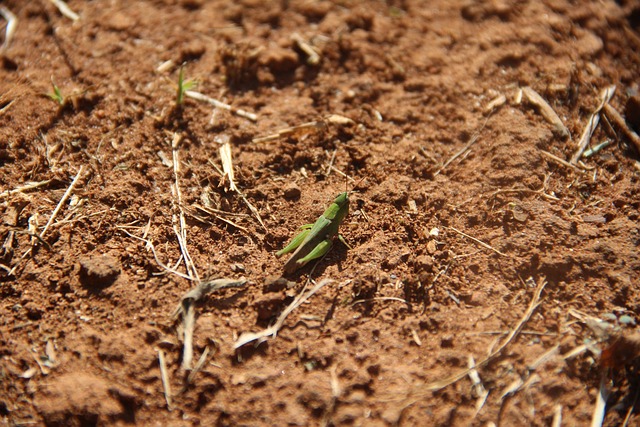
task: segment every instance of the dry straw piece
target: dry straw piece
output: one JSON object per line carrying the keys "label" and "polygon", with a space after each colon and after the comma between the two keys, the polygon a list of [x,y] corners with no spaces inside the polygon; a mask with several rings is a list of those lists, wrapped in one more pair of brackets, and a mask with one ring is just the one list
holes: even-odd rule
{"label": "dry straw piece", "polygon": [[182,315],[183,321],[182,325],[184,342],[183,347],[183,356],[182,365],[183,369],[191,369],[193,357],[193,335],[195,324],[195,303],[211,292],[230,287],[241,287],[245,285],[247,280],[243,278],[239,279],[232,279],[221,278],[217,279],[207,280],[201,282],[194,288],[184,294],[178,306],[174,311],[173,315],[174,319]]}
{"label": "dry straw piece", "polygon": [[18,21],[16,15],[11,12],[8,8],[3,5],[0,5],[0,14],[4,17],[7,22],[5,33],[5,39],[3,43],[0,47],[0,54],[3,54],[7,50],[16,30]]}
{"label": "dry straw piece", "polygon": [[273,141],[283,137],[294,136],[302,136],[314,132],[323,132],[327,130],[329,124],[340,126],[352,125],[356,123],[351,119],[347,117],[335,114],[331,114],[320,120],[304,123],[294,126],[281,129],[275,133],[262,137],[254,138],[252,142],[257,143]]}
{"label": "dry straw piece", "polygon": [[242,109],[235,108],[228,104],[220,101],[216,99],[195,91],[187,90],[184,94],[188,97],[199,101],[206,102],[214,106],[214,107],[226,110],[241,117],[243,117],[255,122],[257,121],[257,115],[246,111]]}
{"label": "dry straw piece", "polygon": [[[219,151],[223,168],[223,178],[226,177],[229,181],[229,189],[237,193],[258,221],[265,231],[268,231],[263,221],[257,208],[252,204],[249,201],[242,191],[237,186],[235,182],[235,178],[232,158],[231,147],[227,137],[224,142],[220,146]],[[237,225],[231,224],[237,227]]]}
{"label": "dry straw piece", "polygon": [[306,41],[297,33],[293,33],[291,37],[292,39],[304,53],[308,56],[307,60],[307,64],[312,65],[319,65],[321,58],[318,52]]}
{"label": "dry straw piece", "polygon": [[543,97],[530,87],[522,87],[522,93],[529,103],[535,107],[545,119],[548,122],[553,125],[555,131],[563,137],[570,137],[570,133],[560,118],[550,105],[545,101]]}
{"label": "dry straw piece", "polygon": [[[35,236],[40,242],[44,242],[44,237],[46,233],[61,209],[70,196],[74,188],[81,176],[83,172],[84,166],[81,165],[75,177],[65,192],[52,213],[47,223],[40,234]],[[17,269],[21,261],[25,259],[33,250],[33,245],[24,253],[20,259],[9,272],[8,275],[13,275]]]}
{"label": "dry straw piece", "polygon": [[640,154],[640,136],[627,125],[624,119],[616,109],[609,104],[605,104],[603,108],[604,113],[609,122],[631,142]]}
{"label": "dry straw piece", "polygon": [[60,0],[50,0],[53,5],[59,10],[62,15],[74,21],[78,21],[80,19],[79,15],[74,12],[64,1]]}
{"label": "dry straw piece", "polygon": [[617,87],[613,85],[603,90],[601,94],[601,101],[595,111],[591,115],[578,143],[578,148],[572,157],[570,161],[571,164],[576,164],[589,144],[592,136],[599,123],[601,111],[605,105],[611,100]]}
{"label": "dry straw piece", "polygon": [[181,136],[174,132],[172,142],[174,181],[171,188],[174,196],[174,204],[179,213],[177,217],[174,213],[172,218],[173,222],[173,228],[178,240],[188,276],[192,280],[199,281],[199,276],[188,249],[187,240],[187,233],[186,222],[183,208],[181,191],[179,181],[180,174],[179,145],[181,141]]}

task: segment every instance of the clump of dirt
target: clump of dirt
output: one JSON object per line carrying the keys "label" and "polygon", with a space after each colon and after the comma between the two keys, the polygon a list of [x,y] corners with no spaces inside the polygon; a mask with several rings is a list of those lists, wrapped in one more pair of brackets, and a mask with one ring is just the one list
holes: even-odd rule
{"label": "clump of dirt", "polygon": [[80,259],[79,264],[80,268],[79,273],[79,278],[82,285],[90,289],[101,289],[112,285],[117,279],[121,272],[121,267],[117,259],[110,255],[105,254],[100,256],[94,256],[84,257]]}

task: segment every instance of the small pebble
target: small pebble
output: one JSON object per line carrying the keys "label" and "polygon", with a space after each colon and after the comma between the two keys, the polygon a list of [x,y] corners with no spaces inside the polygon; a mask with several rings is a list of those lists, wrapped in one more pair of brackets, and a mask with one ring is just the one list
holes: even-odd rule
{"label": "small pebble", "polygon": [[618,318],[619,323],[621,324],[628,325],[632,325],[630,326],[636,325],[636,322],[634,318],[628,315],[623,315]]}
{"label": "small pebble", "polygon": [[101,289],[112,285],[121,273],[121,267],[118,259],[110,255],[96,255],[84,257],[79,260],[80,267],[79,278],[82,285],[87,288],[91,288],[95,290]]}
{"label": "small pebble", "polygon": [[290,200],[296,200],[300,198],[301,192],[300,188],[294,183],[290,183],[285,187],[284,191],[284,195],[285,199]]}

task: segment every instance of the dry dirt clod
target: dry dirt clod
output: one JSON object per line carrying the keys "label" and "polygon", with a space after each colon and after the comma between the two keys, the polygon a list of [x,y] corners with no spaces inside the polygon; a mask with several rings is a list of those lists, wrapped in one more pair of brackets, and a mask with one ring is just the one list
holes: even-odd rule
{"label": "dry dirt clod", "polygon": [[629,124],[635,131],[635,132],[640,133],[640,95],[636,95],[627,99],[625,110],[625,116],[626,120]]}
{"label": "dry dirt clod", "polygon": [[95,290],[99,290],[111,286],[117,279],[121,272],[121,266],[118,259],[110,255],[105,254],[103,255],[91,256],[79,259],[80,266],[79,277],[81,283],[84,287]]}
{"label": "dry dirt clod", "polygon": [[301,190],[298,185],[294,183],[289,183],[284,189],[284,195],[285,199],[290,200],[297,200],[299,199],[301,194]]}
{"label": "dry dirt clod", "polygon": [[43,390],[38,393],[34,403],[42,416],[46,425],[70,425],[109,424],[109,421],[123,415],[124,409],[118,399],[120,394],[114,385],[99,377],[90,374],[75,372],[71,372],[48,381]]}

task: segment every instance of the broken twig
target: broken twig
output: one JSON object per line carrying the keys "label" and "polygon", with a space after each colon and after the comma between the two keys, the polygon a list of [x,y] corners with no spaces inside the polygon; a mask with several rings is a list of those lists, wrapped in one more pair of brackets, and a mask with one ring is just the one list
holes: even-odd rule
{"label": "broken twig", "polygon": [[8,48],[10,43],[14,36],[18,21],[16,15],[11,12],[8,8],[3,5],[0,5],[0,15],[2,15],[7,22],[7,25],[5,31],[5,38],[3,43],[0,47],[0,54],[3,54]]}
{"label": "broken twig", "polygon": [[578,148],[572,157],[570,161],[571,164],[576,164],[589,144],[592,135],[599,124],[601,111],[605,104],[609,102],[615,93],[616,88],[615,84],[602,91],[601,96],[601,102],[591,116],[582,134],[578,144]]}
{"label": "broken twig", "polygon": [[638,153],[640,153],[640,136],[629,127],[626,123],[623,117],[619,114],[617,110],[609,104],[605,104],[603,108],[604,113],[607,118],[611,124],[621,132],[634,146]]}
{"label": "broken twig", "polygon": [[198,92],[194,91],[187,90],[184,94],[189,97],[196,100],[209,103],[215,107],[229,111],[234,114],[241,117],[246,118],[252,121],[257,121],[257,115],[246,111],[242,109],[236,108],[228,104]]}
{"label": "broken twig", "polygon": [[184,339],[182,369],[191,369],[191,365],[193,358],[193,334],[195,323],[195,303],[211,292],[221,289],[231,287],[239,287],[244,286],[247,280],[243,278],[239,279],[232,279],[218,278],[220,279],[206,280],[201,282],[194,288],[188,292],[182,297],[180,302],[173,314],[174,319],[182,315],[183,319],[183,337]]}
{"label": "broken twig", "polygon": [[74,12],[64,1],[60,0],[50,0],[53,5],[57,8],[62,15],[74,21],[78,21],[80,19],[79,15]]}
{"label": "broken twig", "polygon": [[167,404],[167,408],[170,412],[172,410],[171,389],[168,373],[166,366],[166,363],[163,350],[159,349],[158,351],[159,365],[161,373],[161,379],[163,387],[164,392],[165,400]]}
{"label": "broken twig", "polygon": [[563,137],[570,137],[570,133],[558,115],[542,96],[530,87],[525,87],[521,89],[523,94],[530,104],[534,106],[540,113],[544,117],[547,122],[553,125],[555,131]]}
{"label": "broken twig", "polygon": [[488,244],[459,230],[453,227],[448,227],[448,228],[465,237],[477,243],[486,248],[491,250],[496,253],[502,256],[508,257],[508,255],[499,251]]}

